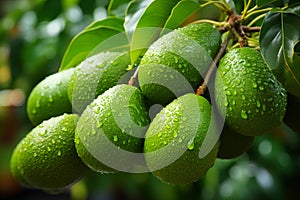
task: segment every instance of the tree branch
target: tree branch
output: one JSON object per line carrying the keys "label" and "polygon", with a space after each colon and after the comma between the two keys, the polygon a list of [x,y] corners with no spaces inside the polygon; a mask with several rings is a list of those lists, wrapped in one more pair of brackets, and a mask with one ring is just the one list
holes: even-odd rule
{"label": "tree branch", "polygon": [[204,81],[202,85],[197,89],[196,94],[200,96],[203,95],[207,87],[207,85],[210,79],[214,73],[217,68],[217,64],[220,60],[224,53],[226,49],[227,48],[229,35],[224,39],[224,40],[221,45],[221,47],[218,52],[213,61],[209,67],[207,72],[204,78]]}

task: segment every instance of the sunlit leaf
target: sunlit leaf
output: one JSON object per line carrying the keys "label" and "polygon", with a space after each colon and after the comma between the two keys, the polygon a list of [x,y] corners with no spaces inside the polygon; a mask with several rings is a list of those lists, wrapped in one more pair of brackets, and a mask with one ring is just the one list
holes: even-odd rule
{"label": "sunlit leaf", "polygon": [[260,45],[262,53],[266,61],[278,79],[289,92],[297,96],[300,96],[300,62],[299,51],[300,29],[300,16],[294,13],[290,12],[279,11],[275,11],[269,13],[265,18],[263,25],[261,29],[260,40]]}
{"label": "sunlit leaf", "polygon": [[134,31],[141,16],[144,12],[147,7],[153,0],[135,0],[137,1],[132,1],[128,6],[126,11],[126,15],[125,20],[124,27],[127,34],[130,39],[132,38],[132,34]]}
{"label": "sunlit leaf", "polygon": [[120,38],[116,38],[116,42],[109,44],[106,42],[103,49],[99,48],[99,45],[103,43],[110,38],[118,34],[122,34],[124,31],[123,26],[124,20],[122,19],[116,18],[110,17],[112,18],[107,18],[103,20],[94,22],[81,32],[74,37],[70,43],[65,53],[59,70],[61,71],[69,68],[74,67],[86,58],[91,55],[91,54],[96,48],[98,52],[110,49],[108,45],[111,45],[111,48],[117,48],[118,45],[122,45],[126,44],[127,40],[124,36],[120,36]]}
{"label": "sunlit leaf", "polygon": [[139,56],[143,54],[146,50],[149,45],[158,38],[161,31],[164,25],[168,19],[174,7],[181,0],[155,0],[149,4],[140,17],[134,30],[131,40],[131,60],[132,64],[138,60]]}
{"label": "sunlit leaf", "polygon": [[200,4],[196,1],[192,0],[184,0],[180,2],[173,8],[173,9],[167,21],[164,26],[164,29],[167,30],[174,29],[181,25],[184,21],[190,17],[190,16],[201,8]]}

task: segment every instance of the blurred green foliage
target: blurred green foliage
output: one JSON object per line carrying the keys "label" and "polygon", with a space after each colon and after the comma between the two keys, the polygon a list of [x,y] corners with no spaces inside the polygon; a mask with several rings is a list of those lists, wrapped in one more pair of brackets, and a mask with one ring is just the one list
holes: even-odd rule
{"label": "blurred green foliage", "polygon": [[[106,10],[109,0],[0,0],[0,199],[79,199],[150,199],[203,199],[207,200],[224,199],[236,200],[269,199],[296,199],[298,195],[298,189],[300,185],[300,145],[299,134],[294,132],[285,125],[264,136],[257,137],[252,148],[244,155],[232,160],[217,160],[214,166],[203,179],[191,185],[175,187],[162,183],[150,174],[102,174],[92,173],[64,194],[52,195],[37,191],[24,188],[16,183],[9,174],[9,159],[15,145],[32,127],[28,120],[25,110],[26,100],[31,89],[46,76],[58,70],[63,54],[72,38],[94,20],[103,18],[107,16]],[[120,2],[120,7],[114,10],[115,15],[122,16],[124,6]]]}

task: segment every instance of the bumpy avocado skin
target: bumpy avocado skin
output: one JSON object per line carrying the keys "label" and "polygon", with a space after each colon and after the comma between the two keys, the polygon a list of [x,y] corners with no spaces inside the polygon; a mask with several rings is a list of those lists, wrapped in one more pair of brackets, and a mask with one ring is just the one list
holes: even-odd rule
{"label": "bumpy avocado skin", "polygon": [[138,79],[143,93],[153,104],[156,103],[166,105],[176,98],[184,94],[192,92],[199,86],[206,70],[217,52],[219,48],[221,36],[217,28],[214,27],[209,24],[204,23],[202,24],[191,24],[168,33],[160,38],[151,45],[141,60]]}
{"label": "bumpy avocado skin", "polygon": [[128,67],[130,63],[130,58],[128,53],[120,52],[102,52],[100,53],[88,58],[76,67],[75,66],[74,74],[72,75],[68,89],[68,96],[71,103],[72,101],[73,110],[81,114],[86,107],[86,106],[90,104],[94,99],[107,90],[112,87],[116,85],[124,74],[126,74]]}
{"label": "bumpy avocado skin", "polygon": [[215,90],[214,92],[217,104],[222,115],[225,117],[226,123],[230,128],[239,133],[249,136],[261,135],[281,124],[286,111],[287,99],[286,91],[273,75],[262,57],[260,52],[249,47],[235,49],[227,53],[221,60],[219,64],[218,71],[215,81]]}
{"label": "bumpy avocado skin", "polygon": [[149,120],[147,105],[139,89],[133,86],[122,84],[111,88],[99,96],[84,110],[78,122],[75,135],[75,143],[78,154],[86,165],[90,167],[92,170],[104,173],[111,173],[119,171],[113,167],[107,166],[105,159],[111,161],[118,158],[113,152],[123,151],[134,152],[142,152],[143,140],[144,136]]}
{"label": "bumpy avocado skin", "polygon": [[199,152],[204,142],[204,138],[207,136],[207,132],[210,126],[215,126],[215,124],[211,122],[211,106],[205,98],[192,94],[188,94],[178,98],[169,104],[157,114],[146,133],[144,148],[146,162],[149,168],[155,176],[164,182],[174,185],[180,185],[192,183],[198,180],[205,175],[209,168],[213,166],[218,150],[219,142],[214,143],[210,151],[207,155],[201,158],[199,156]]}
{"label": "bumpy avocado skin", "polygon": [[61,115],[65,113],[72,113],[72,107],[70,102],[68,98],[68,84],[75,69],[71,68],[66,70],[53,74],[47,77],[34,87],[30,94],[28,98],[27,105],[27,110],[28,116],[33,125],[39,125],[42,121],[50,119],[51,117],[55,117]]}
{"label": "bumpy avocado skin", "polygon": [[28,187],[40,189],[48,191],[57,191],[64,190],[69,187],[81,178],[86,175],[89,170],[88,169],[77,155],[74,142],[75,127],[79,117],[73,114],[65,114],[60,116],[51,118],[45,121],[36,127],[24,138],[21,141],[14,150],[11,160],[11,166],[13,174],[21,183]]}

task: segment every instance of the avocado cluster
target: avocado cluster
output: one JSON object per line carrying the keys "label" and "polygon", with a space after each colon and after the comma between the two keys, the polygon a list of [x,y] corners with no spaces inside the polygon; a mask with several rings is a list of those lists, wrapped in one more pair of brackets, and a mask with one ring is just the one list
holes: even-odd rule
{"label": "avocado cluster", "polygon": [[[36,127],[17,145],[11,160],[12,174],[25,186],[47,190],[58,191],[67,188],[82,177],[90,170],[102,173],[114,173],[122,171],[151,171],[153,175],[162,181],[174,185],[189,184],[199,180],[214,164],[217,158],[230,159],[241,155],[250,148],[256,136],[266,133],[282,123],[287,105],[287,95],[284,88],[276,79],[266,64],[259,51],[249,47],[238,48],[227,52],[220,61],[214,78],[213,87],[202,96],[195,94],[209,68],[220,48],[221,42],[221,34],[217,28],[207,23],[200,23],[185,26],[174,30],[157,39],[140,59],[138,70],[138,87],[119,81],[127,75],[130,62],[129,52],[102,52],[87,58],[77,66],[54,74],[41,81],[32,91],[28,99],[27,110],[30,119]],[[151,116],[149,110],[158,103],[164,107]],[[142,159],[136,161],[137,157]]]}

